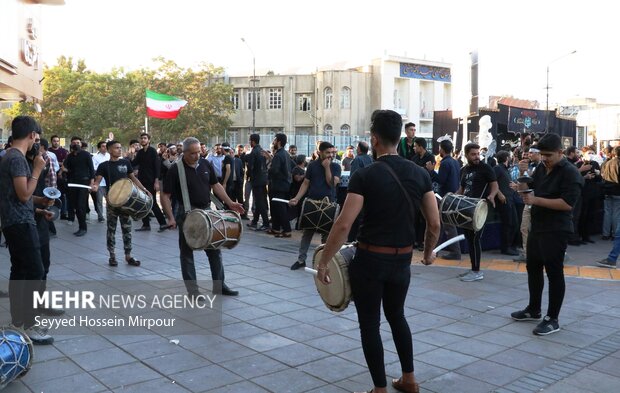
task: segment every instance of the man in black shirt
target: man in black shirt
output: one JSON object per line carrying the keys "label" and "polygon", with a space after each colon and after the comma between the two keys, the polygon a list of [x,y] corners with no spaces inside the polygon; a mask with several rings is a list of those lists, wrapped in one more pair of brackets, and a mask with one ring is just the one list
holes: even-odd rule
{"label": "man in black shirt", "polygon": [[[490,166],[480,160],[480,146],[474,143],[469,143],[465,145],[465,155],[468,164],[461,169],[461,183],[458,193],[471,198],[478,198],[485,199],[495,208],[495,197],[498,191],[498,186],[495,174]],[[468,244],[472,270],[462,275],[461,280],[467,282],[481,280],[484,278],[483,274],[480,270],[481,246],[481,238],[484,228],[477,232],[468,229],[464,229],[464,233]]]}
{"label": "man in black shirt", "polygon": [[513,201],[515,192],[511,187],[511,179],[508,168],[510,153],[506,151],[501,151],[496,154],[497,165],[493,169],[497,179],[499,190],[497,197],[500,203],[497,206],[497,210],[500,217],[501,225],[501,253],[505,255],[518,256],[519,252],[514,247],[515,238],[517,234],[518,220],[516,208]]}
{"label": "man in black shirt", "polygon": [[410,283],[413,234],[412,210],[419,206],[427,221],[423,264],[433,263],[432,248],[438,240],[439,220],[437,205],[428,173],[414,164],[398,156],[396,149],[402,124],[401,116],[394,111],[382,110],[373,112],[371,130],[371,144],[377,155],[377,162],[356,171],[351,177],[344,207],[333,226],[318,265],[318,279],[325,284],[331,283],[328,263],[342,246],[356,217],[362,212],[363,218],[357,239],[358,245],[355,255],[347,268],[359,323],[363,350],[374,385],[374,391],[385,391],[387,385],[380,331],[380,311],[382,306],[391,330],[401,364],[402,377],[392,381],[392,386],[402,392],[417,392],[419,388],[415,381],[411,332],[404,314],[404,305]]}
{"label": "man in black shirt", "polygon": [[[434,155],[427,151],[427,143],[425,138],[414,138],[414,149],[415,153],[411,160],[417,165],[425,169],[431,177],[431,181],[435,183],[437,182],[437,175],[434,171],[435,163],[436,163]],[[425,227],[425,222],[423,218],[420,214],[416,214],[415,223],[415,240],[420,251],[424,249],[423,242]]]}
{"label": "man in black shirt", "polygon": [[544,284],[544,271],[546,271],[549,282],[549,302],[547,314],[532,332],[537,335],[547,335],[560,330],[558,319],[565,292],[565,284],[563,268],[564,257],[568,242],[568,238],[573,229],[571,212],[579,197],[584,182],[576,167],[563,158],[561,138],[558,134],[544,134],[537,144],[542,158],[542,162],[534,172],[531,192],[523,192],[528,185],[523,183],[519,185],[524,203],[531,205],[531,232],[528,238],[527,253],[527,264],[529,295],[529,304],[525,309],[511,314],[512,318],[518,321],[541,319],[541,307]]}
{"label": "man in black shirt", "polygon": [[[159,179],[161,161],[158,156],[157,151],[154,147],[150,146],[151,135],[143,132],[140,137],[140,143],[141,149],[137,151],[135,158],[131,163],[133,167],[138,167],[138,179],[153,197],[153,204],[152,211],[160,226],[159,232],[163,232],[170,227],[166,222],[165,218],[157,202],[156,194],[159,189]],[[144,225],[136,231],[150,231],[150,218],[148,215],[142,221]]]}
{"label": "man in black shirt", "polygon": [[[251,153],[247,155],[247,174],[250,179],[252,188],[252,193],[256,207],[256,209],[251,223],[247,224],[248,227],[260,231],[264,231],[269,229],[269,222],[267,200],[267,192],[266,188],[268,183],[268,172],[266,158],[269,154],[264,151],[260,144],[260,137],[257,133],[250,135],[250,144],[252,148]],[[258,227],[258,222],[260,216],[262,219],[262,226]]]}
{"label": "man in black shirt", "polygon": [[[181,271],[188,294],[195,297],[200,295],[198,286],[196,282],[197,278],[192,249],[186,244],[183,228],[186,209],[183,205],[183,200],[179,175],[178,166],[184,165],[190,205],[186,210],[197,209],[210,209],[211,200],[210,196],[211,191],[231,209],[243,214],[244,210],[241,204],[230,200],[223,187],[218,181],[213,165],[205,159],[200,158],[200,143],[198,139],[190,137],[183,140],[183,158],[170,167],[164,183],[164,187],[162,195],[162,204],[170,225],[174,229],[178,224]],[[222,295],[235,296],[239,293],[226,286],[221,250],[205,250],[208,258],[211,272],[212,280],[221,282]],[[172,213],[171,198],[173,194],[179,203],[179,208],[176,218]]]}
{"label": "man in black shirt", "polygon": [[398,154],[402,157],[411,160],[415,154],[414,145],[414,141],[416,129],[416,124],[410,122],[405,125],[405,131],[406,137],[401,137],[397,149]]}
{"label": "man in black shirt", "polygon": [[[82,150],[81,145],[81,138],[75,136],[71,139],[70,152],[63,163],[63,169],[67,174],[68,183],[72,183],[92,186],[94,178],[94,168],[91,155],[86,151]],[[68,195],[69,197],[69,209],[68,220],[73,223],[75,215],[77,216],[79,227],[78,231],[73,234],[76,236],[83,236],[87,233],[86,214],[89,193],[88,189],[76,187],[70,187]]]}
{"label": "man in black shirt", "polygon": [[[269,169],[269,190],[271,198],[287,199],[290,191],[290,187],[292,179],[290,164],[290,157],[284,149],[287,142],[287,135],[280,133],[275,135],[273,143],[276,150]],[[291,227],[288,215],[288,204],[281,202],[274,202],[273,199],[271,203],[272,223],[272,232],[277,237],[291,237]]]}
{"label": "man in black shirt", "polygon": [[[117,181],[121,179],[128,178],[134,183],[137,188],[152,196],[136,177],[130,161],[125,158],[121,158],[122,152],[122,146],[120,142],[112,140],[106,143],[107,150],[110,155],[110,160],[100,164],[97,170],[95,181],[93,187],[94,193],[98,190],[101,180],[104,179],[109,188]],[[134,259],[131,255],[132,247],[131,222],[131,218],[120,209],[112,206],[108,203],[106,211],[107,215],[107,227],[106,242],[108,251],[110,256],[109,261],[109,266],[117,266],[118,264],[115,255],[115,237],[117,221],[120,220],[125,257],[126,262],[130,265],[135,266],[139,266],[141,261]]]}

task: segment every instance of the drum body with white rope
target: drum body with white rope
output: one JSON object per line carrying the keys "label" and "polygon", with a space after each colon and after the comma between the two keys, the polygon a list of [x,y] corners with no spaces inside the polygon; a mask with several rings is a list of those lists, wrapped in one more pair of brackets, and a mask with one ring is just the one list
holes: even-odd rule
{"label": "drum body with white rope", "polygon": [[[322,284],[315,275],[315,284],[320,295],[324,303],[330,311],[340,312],[346,309],[351,299],[351,290],[348,271],[348,267],[354,256],[357,248],[352,244],[342,247],[328,263],[329,275],[332,282],[328,285]],[[317,269],[319,261],[323,252],[324,245],[319,245],[314,253],[313,260],[313,268]]]}
{"label": "drum body with white rope", "polygon": [[336,202],[330,202],[328,197],[323,198],[325,199],[317,200],[306,198],[303,203],[299,224],[299,229],[311,229],[323,233],[329,233],[334,221],[337,216],[340,208]]}
{"label": "drum body with white rope", "polygon": [[441,221],[446,224],[470,230],[477,232],[483,228],[488,214],[488,206],[485,199],[472,198],[457,194],[452,193],[448,193],[441,199],[440,207]]}
{"label": "drum body with white rope", "polygon": [[210,210],[194,209],[186,215],[183,225],[183,232],[187,245],[194,250],[216,249],[225,248],[232,249],[239,243],[243,228],[241,219],[239,213],[234,211],[222,210]]}
{"label": "drum body with white rope", "polygon": [[152,208],[153,200],[150,195],[137,188],[131,180],[124,178],[116,181],[110,188],[107,194],[107,200],[110,206],[120,209],[125,214],[129,215],[135,220],[141,220],[149,214]]}
{"label": "drum body with white rope", "polygon": [[26,374],[31,367],[33,358],[33,346],[32,342],[28,336],[20,330],[14,328],[0,327],[0,390],[12,381]]}

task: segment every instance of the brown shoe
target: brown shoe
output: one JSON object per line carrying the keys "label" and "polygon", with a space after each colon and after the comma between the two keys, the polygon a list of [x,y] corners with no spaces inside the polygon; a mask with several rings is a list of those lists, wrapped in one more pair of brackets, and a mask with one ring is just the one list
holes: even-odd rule
{"label": "brown shoe", "polygon": [[408,383],[404,382],[400,379],[393,379],[392,382],[392,386],[397,390],[401,392],[410,393],[419,393],[419,384],[415,382],[411,383]]}

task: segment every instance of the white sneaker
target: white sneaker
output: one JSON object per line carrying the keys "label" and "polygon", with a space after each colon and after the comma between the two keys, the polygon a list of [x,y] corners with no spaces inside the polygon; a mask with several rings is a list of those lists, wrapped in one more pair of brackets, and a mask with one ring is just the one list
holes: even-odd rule
{"label": "white sneaker", "polygon": [[54,343],[54,338],[45,331],[40,328],[36,326],[33,326],[25,330],[26,335],[32,340],[33,344],[42,345],[48,345]]}
{"label": "white sneaker", "polygon": [[470,271],[465,275],[460,278],[461,281],[467,282],[471,282],[481,280],[485,277],[481,271],[474,272],[476,271]]}

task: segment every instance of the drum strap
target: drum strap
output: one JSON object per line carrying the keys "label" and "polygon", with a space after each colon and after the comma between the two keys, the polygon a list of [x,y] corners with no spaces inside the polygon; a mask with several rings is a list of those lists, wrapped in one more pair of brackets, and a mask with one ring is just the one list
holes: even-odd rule
{"label": "drum strap", "polygon": [[408,193],[402,184],[397,175],[394,171],[390,166],[389,164],[380,160],[376,160],[375,162],[381,163],[385,167],[401,189],[405,197],[409,204],[410,210],[411,219],[415,222],[415,206]]}
{"label": "drum strap", "polygon": [[177,161],[177,165],[180,185],[182,197],[184,208],[186,214],[191,211],[191,208],[185,170],[184,167],[183,156],[182,154]]}

